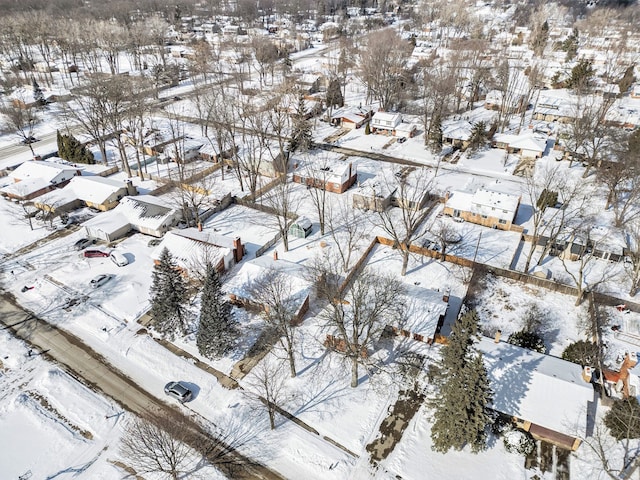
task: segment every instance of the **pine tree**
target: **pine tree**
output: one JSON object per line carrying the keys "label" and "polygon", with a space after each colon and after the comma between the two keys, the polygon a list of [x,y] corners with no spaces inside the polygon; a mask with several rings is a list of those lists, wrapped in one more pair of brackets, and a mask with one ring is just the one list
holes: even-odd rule
{"label": "pine tree", "polygon": [[475,311],[469,311],[454,323],[448,345],[442,348],[440,371],[436,381],[440,389],[440,396],[429,403],[435,410],[432,431],[433,450],[444,453],[451,449],[460,450],[466,445],[470,445],[472,452],[476,453],[486,446],[486,429],[491,421],[489,406],[492,400],[488,377],[481,354],[477,352],[474,346],[478,333],[478,318]]}
{"label": "pine tree", "polygon": [[40,106],[44,106],[46,103],[44,96],[44,94],[41,88],[35,79],[35,77],[32,77],[33,96],[35,101],[36,105]]}
{"label": "pine tree", "polygon": [[196,342],[199,353],[208,358],[220,357],[230,350],[239,333],[237,323],[234,318],[231,306],[222,293],[220,278],[215,268],[211,265],[207,265],[206,276],[202,293],[199,325]]}
{"label": "pine tree", "polygon": [[160,256],[159,261],[155,266],[152,274],[151,299],[151,314],[154,327],[162,336],[171,339],[175,338],[176,330],[183,335],[187,332],[187,312],[186,308],[187,296],[186,283],[182,275],[169,251],[165,247]]}
{"label": "pine tree", "polygon": [[312,141],[311,130],[311,126],[307,118],[307,113],[304,100],[304,96],[300,95],[296,111],[292,134],[290,142],[290,151],[294,151],[299,148],[303,151],[307,150],[310,148]]}
{"label": "pine tree", "polygon": [[442,137],[442,124],[440,116],[436,116],[432,122],[428,138],[428,142],[431,149],[434,153],[440,153],[443,144]]}
{"label": "pine tree", "polygon": [[370,122],[367,122],[365,126],[365,135],[369,135],[371,132]]}
{"label": "pine tree", "polygon": [[487,136],[486,125],[484,121],[479,121],[473,125],[469,142],[469,147],[472,152],[476,151],[487,141]]}
{"label": "pine tree", "polygon": [[333,108],[334,106],[341,107],[344,105],[344,101],[339,80],[337,78],[333,78],[330,82],[327,89],[326,96],[326,103],[329,108]]}
{"label": "pine tree", "polygon": [[88,164],[95,164],[95,160],[93,155],[90,150],[72,135],[60,134],[58,131],[58,156],[70,162]]}
{"label": "pine tree", "polygon": [[66,147],[65,143],[65,139],[63,135],[57,129],[57,143],[58,151],[57,156],[64,159],[66,158],[66,152],[65,147]]}

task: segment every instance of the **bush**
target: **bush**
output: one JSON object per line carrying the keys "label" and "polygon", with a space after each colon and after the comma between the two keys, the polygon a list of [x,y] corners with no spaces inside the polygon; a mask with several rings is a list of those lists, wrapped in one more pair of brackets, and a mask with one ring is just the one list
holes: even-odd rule
{"label": "bush", "polygon": [[624,399],[616,400],[609,411],[604,418],[605,425],[609,428],[611,435],[619,441],[625,439],[640,438],[640,405],[636,397],[631,397]]}
{"label": "bush", "polygon": [[520,429],[515,429],[506,433],[503,438],[504,445],[506,450],[511,453],[517,453],[521,455],[526,456],[532,453],[536,446],[535,441],[531,434]]}
{"label": "bush", "polygon": [[494,421],[491,426],[491,430],[494,435],[498,435],[502,436],[514,429],[515,425],[512,417],[501,413],[497,413]]}
{"label": "bush", "polygon": [[528,349],[541,353],[546,353],[546,347],[543,340],[537,333],[521,330],[522,331],[515,332],[508,337],[508,343],[522,347]]}
{"label": "bush", "polygon": [[594,365],[598,357],[598,348],[596,344],[588,341],[580,340],[569,345],[562,353],[562,359],[584,366]]}

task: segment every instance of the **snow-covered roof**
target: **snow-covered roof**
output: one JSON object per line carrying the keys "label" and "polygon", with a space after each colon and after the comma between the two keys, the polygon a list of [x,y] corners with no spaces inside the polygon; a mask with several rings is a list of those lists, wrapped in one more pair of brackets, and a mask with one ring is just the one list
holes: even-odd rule
{"label": "snow-covered roof", "polygon": [[394,127],[401,123],[403,117],[398,113],[394,113],[378,111],[373,116],[371,121],[372,125],[378,127],[376,128]]}
{"label": "snow-covered roof", "polygon": [[302,229],[305,230],[311,227],[312,225],[311,221],[306,217],[302,216],[295,220],[294,224],[298,226]]}
{"label": "snow-covered roof", "polygon": [[442,128],[443,134],[443,138],[448,138],[456,140],[469,140],[472,134],[473,126],[469,121],[465,120],[459,120],[444,124]]}
{"label": "snow-covered roof", "polygon": [[297,166],[295,170],[301,176],[315,179],[330,183],[342,184],[356,173],[356,165],[352,162],[347,162],[330,158],[322,158],[309,154],[297,154],[291,158]]}
{"label": "snow-covered roof", "polygon": [[440,316],[445,315],[448,305],[443,299],[443,293],[438,291],[429,289],[414,285],[406,284],[405,289],[406,293],[401,301],[404,303],[407,308],[405,318],[399,319],[399,322],[393,326],[416,334],[423,335],[425,339],[434,337]]}
{"label": "snow-covered roof", "polygon": [[348,119],[356,123],[361,121],[373,110],[372,107],[367,106],[363,107],[359,106],[344,106],[334,111],[331,117],[333,119]]}
{"label": "snow-covered roof", "polygon": [[126,189],[126,185],[122,182],[98,176],[78,176],[73,178],[69,184],[65,188],[65,190],[70,190],[74,192],[78,198],[86,202],[101,204],[107,200],[112,195],[122,189]]}
{"label": "snow-covered roof", "polygon": [[[189,231],[179,230],[175,230],[167,232],[158,246],[153,252],[151,256],[154,260],[158,260],[164,248],[167,248],[179,266],[187,268],[205,260],[215,265],[222,259],[231,253],[232,249],[228,247],[222,246],[214,241],[207,232],[200,232],[194,229],[189,229]],[[218,235],[211,236],[226,238]]]}
{"label": "snow-covered roof", "polygon": [[390,169],[385,169],[378,171],[374,177],[369,177],[359,182],[354,192],[363,196],[371,197],[375,196],[381,198],[385,198],[391,195],[395,192],[396,188],[392,181],[389,180],[394,173]]}
{"label": "snow-covered roof", "polygon": [[69,173],[67,179],[77,174],[78,169],[72,166],[50,161],[39,161],[32,160],[23,163],[13,171],[9,173],[9,177],[16,179],[23,180],[27,178],[40,178],[49,181],[55,178],[62,173]]}
{"label": "snow-covered roof", "polygon": [[8,185],[0,189],[0,192],[7,195],[19,197],[26,197],[33,193],[43,189],[51,185],[49,180],[42,178],[35,177],[33,178],[29,178]]}
{"label": "snow-covered roof", "polygon": [[498,134],[494,136],[494,140],[499,143],[504,143],[512,148],[543,153],[546,149],[546,138],[528,131],[527,132],[519,135],[507,134]]}
{"label": "snow-covered roof", "polygon": [[153,230],[159,229],[168,218],[176,214],[175,209],[169,206],[163,201],[156,197],[148,195],[140,195],[133,197],[127,196],[122,199],[117,207],[110,211],[102,213],[84,223],[83,226],[95,227],[110,224],[131,224]]}
{"label": "snow-covered roof", "polygon": [[587,410],[589,403],[594,401],[595,394],[593,387],[582,379],[582,369],[579,365],[551,356],[542,354],[504,342],[495,343],[492,339],[483,336],[476,347],[482,352],[493,392],[493,408],[503,413],[517,417],[543,427],[574,437],[585,437],[587,422]]}
{"label": "snow-covered roof", "polygon": [[472,198],[471,212],[507,220],[512,220],[519,205],[520,197],[512,194],[485,189],[478,189]]}

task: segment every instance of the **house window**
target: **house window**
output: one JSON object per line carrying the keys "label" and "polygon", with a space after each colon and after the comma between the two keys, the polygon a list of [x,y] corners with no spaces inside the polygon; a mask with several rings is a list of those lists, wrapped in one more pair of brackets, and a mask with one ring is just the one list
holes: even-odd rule
{"label": "house window", "polygon": [[453,213],[455,217],[459,217],[461,212],[459,211],[461,210],[454,210]]}
{"label": "house window", "polygon": [[489,217],[487,215],[483,215],[481,216],[483,219],[487,219]]}
{"label": "house window", "polygon": [[501,224],[506,224],[507,222],[506,220],[502,219],[500,219],[499,222]]}

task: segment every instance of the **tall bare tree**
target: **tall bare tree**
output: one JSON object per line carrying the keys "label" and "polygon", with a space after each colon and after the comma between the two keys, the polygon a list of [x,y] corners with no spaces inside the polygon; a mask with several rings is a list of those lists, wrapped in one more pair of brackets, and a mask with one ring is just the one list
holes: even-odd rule
{"label": "tall bare tree", "polygon": [[248,287],[248,291],[252,299],[263,307],[262,316],[270,327],[277,331],[280,337],[280,342],[287,355],[291,377],[296,377],[295,350],[297,339],[297,332],[296,328],[298,320],[297,315],[305,299],[296,294],[296,280],[288,275],[278,270],[269,270],[259,277],[252,280]]}
{"label": "tall bare tree", "polygon": [[287,252],[289,248],[289,228],[290,222],[295,216],[299,200],[293,196],[293,183],[289,182],[287,176],[283,175],[278,183],[262,198],[263,204],[271,209],[276,221],[277,228],[283,241],[284,251]]}
{"label": "tall bare tree", "polygon": [[360,77],[367,87],[368,98],[378,101],[383,110],[388,110],[399,101],[403,90],[403,86],[408,80],[406,65],[409,56],[411,45],[403,39],[392,29],[387,29],[380,31],[372,32],[365,39],[365,46],[360,52]]}
{"label": "tall bare tree", "polygon": [[2,114],[4,127],[9,130],[14,130],[21,139],[29,148],[33,156],[35,156],[32,143],[34,128],[39,120],[37,110],[34,104],[25,100],[26,101],[20,101],[14,104],[6,104],[0,108],[0,114]]}
{"label": "tall bare tree", "polygon": [[351,267],[351,263],[352,257],[357,247],[362,240],[368,233],[371,227],[364,219],[362,214],[350,205],[348,197],[341,196],[336,203],[331,203],[326,219],[329,232],[334,241],[340,260],[343,272],[347,272]]}
{"label": "tall bare tree", "polygon": [[395,206],[378,212],[376,224],[389,235],[402,258],[401,276],[406,276],[411,244],[425,233],[418,228],[429,212],[429,208],[425,208],[430,196],[434,194],[433,187],[433,178],[429,170],[425,168],[404,167],[394,169],[394,173],[386,178],[388,192],[393,192],[392,196],[395,200]]}
{"label": "tall bare tree", "polygon": [[273,430],[276,426],[275,420],[281,404],[286,398],[285,377],[283,374],[283,366],[281,361],[275,358],[269,356],[256,366],[251,371],[245,378],[245,390],[248,394],[258,398],[259,401],[263,404],[267,411],[269,419],[270,427]]}
{"label": "tall bare tree", "polygon": [[322,311],[321,316],[326,321],[326,329],[335,338],[334,349],[345,357],[351,366],[351,387],[356,388],[359,382],[359,365],[368,363],[368,350],[379,337],[385,326],[394,322],[403,315],[404,305],[401,300],[405,288],[393,275],[376,272],[370,269],[364,269],[353,280],[352,284],[347,286],[340,284],[340,267],[337,263],[318,258],[312,268],[316,281],[316,290],[319,297],[327,303],[327,307]]}

